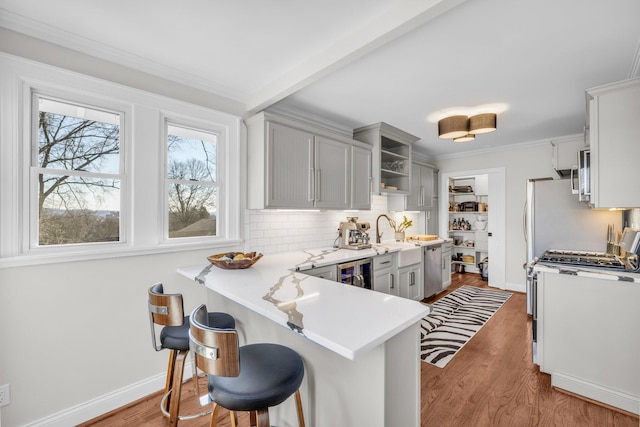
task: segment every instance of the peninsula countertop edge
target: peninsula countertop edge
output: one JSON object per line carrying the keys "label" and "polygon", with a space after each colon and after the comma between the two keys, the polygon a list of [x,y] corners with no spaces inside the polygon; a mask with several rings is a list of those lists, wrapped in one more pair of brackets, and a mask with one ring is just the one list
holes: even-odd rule
{"label": "peninsula countertop edge", "polygon": [[303,270],[401,250],[403,245],[390,245],[386,248],[380,247],[358,251],[330,248],[323,248],[279,254],[266,255],[250,268],[242,270],[227,270],[205,263],[178,268],[178,273],[194,281],[240,305],[348,359],[355,360],[358,356],[380,345],[417,322],[430,312],[430,306],[412,300],[306,275]]}

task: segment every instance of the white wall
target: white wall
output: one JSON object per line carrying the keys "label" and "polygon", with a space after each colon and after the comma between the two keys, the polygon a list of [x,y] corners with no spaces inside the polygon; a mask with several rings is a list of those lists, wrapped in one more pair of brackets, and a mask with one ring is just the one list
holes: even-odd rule
{"label": "white wall", "polygon": [[[506,274],[506,283],[508,288],[525,288],[525,272],[522,267],[526,260],[526,247],[524,238],[523,223],[524,204],[526,197],[526,183],[529,178],[552,177],[558,177],[552,166],[552,147],[548,141],[541,141],[536,143],[515,145],[512,149],[496,150],[491,152],[477,153],[471,153],[465,156],[439,160],[435,162],[441,174],[452,173],[499,167],[505,167],[505,180],[506,230],[505,234]],[[469,149],[473,148],[473,143],[469,143]]]}
{"label": "white wall", "polygon": [[[105,412],[110,409],[90,401],[112,393],[121,393],[125,401],[132,401],[162,388],[168,352],[154,352],[151,343],[147,306],[147,290],[154,283],[163,282],[167,291],[184,293],[186,311],[207,300],[205,289],[176,273],[176,267],[201,263],[206,265],[206,250],[178,253],[0,269],[0,377],[2,382],[11,384],[11,405],[2,408],[2,426],[7,427],[21,426],[83,404],[89,416],[97,416],[100,412],[92,414],[91,409]],[[75,419],[57,424],[61,426],[75,424],[82,420]]]}

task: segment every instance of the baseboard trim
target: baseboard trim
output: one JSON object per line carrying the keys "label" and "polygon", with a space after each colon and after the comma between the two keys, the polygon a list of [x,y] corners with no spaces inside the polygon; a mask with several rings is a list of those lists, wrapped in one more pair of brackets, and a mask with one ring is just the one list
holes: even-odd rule
{"label": "baseboard trim", "polygon": [[525,284],[516,283],[512,283],[506,282],[505,285],[505,290],[510,291],[517,292],[526,293],[526,288]]}
{"label": "baseboard trim", "polygon": [[552,387],[559,389],[597,403],[612,407],[612,409],[618,409],[637,417],[640,413],[640,396],[635,396],[612,389],[596,384],[585,381],[581,379],[557,372],[553,372],[551,376],[551,383]]}
{"label": "baseboard trim", "polygon": [[[71,425],[77,425],[119,408],[144,397],[157,392],[165,387],[165,372],[114,391],[72,407],[25,425],[22,427],[67,427]],[[189,373],[186,366],[184,371]]]}

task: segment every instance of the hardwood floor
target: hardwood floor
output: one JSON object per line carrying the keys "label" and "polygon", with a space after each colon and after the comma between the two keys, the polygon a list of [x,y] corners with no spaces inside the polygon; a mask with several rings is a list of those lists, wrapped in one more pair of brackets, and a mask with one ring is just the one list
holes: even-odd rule
{"label": "hardwood floor", "polygon": [[[552,389],[550,376],[540,372],[538,367],[532,363],[532,349],[530,343],[531,322],[526,315],[526,295],[521,293],[514,294],[487,323],[458,353],[443,369],[423,362],[421,371],[422,397],[422,427],[471,426],[564,426],[574,426],[587,427],[594,426],[636,427],[640,425],[638,419]],[[463,285],[487,287],[478,274],[454,274],[452,284],[447,291],[428,301],[432,302]]]}
{"label": "hardwood floor", "polygon": [[[531,362],[530,330],[531,323],[526,314],[526,295],[515,293],[504,305],[443,369],[421,362],[422,405],[421,409],[422,427],[473,426],[506,426],[523,427],[528,426],[597,427],[640,427],[639,419],[551,389],[550,375],[540,373],[538,367]],[[163,417],[158,408],[161,394],[157,393],[81,425],[81,427],[144,426],[169,426],[169,420]],[[425,302],[432,302],[463,285],[488,287],[478,274],[453,274],[452,284],[448,290]],[[186,383],[183,389],[183,400],[181,412],[196,412],[200,409],[196,401],[191,383]],[[203,417],[198,419],[181,421],[179,427],[203,427],[209,425],[209,417]],[[228,412],[221,411],[219,421],[221,427],[230,427]],[[240,425],[248,425],[248,418],[244,414],[240,419]]]}

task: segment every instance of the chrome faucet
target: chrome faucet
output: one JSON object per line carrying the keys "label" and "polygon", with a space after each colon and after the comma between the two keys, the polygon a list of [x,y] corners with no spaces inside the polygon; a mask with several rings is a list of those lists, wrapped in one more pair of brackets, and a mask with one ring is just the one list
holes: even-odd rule
{"label": "chrome faucet", "polygon": [[379,228],[379,220],[381,217],[385,217],[389,222],[389,218],[387,215],[383,214],[382,214],[378,216],[376,220],[376,243],[381,243],[381,238],[383,233],[380,233]]}

